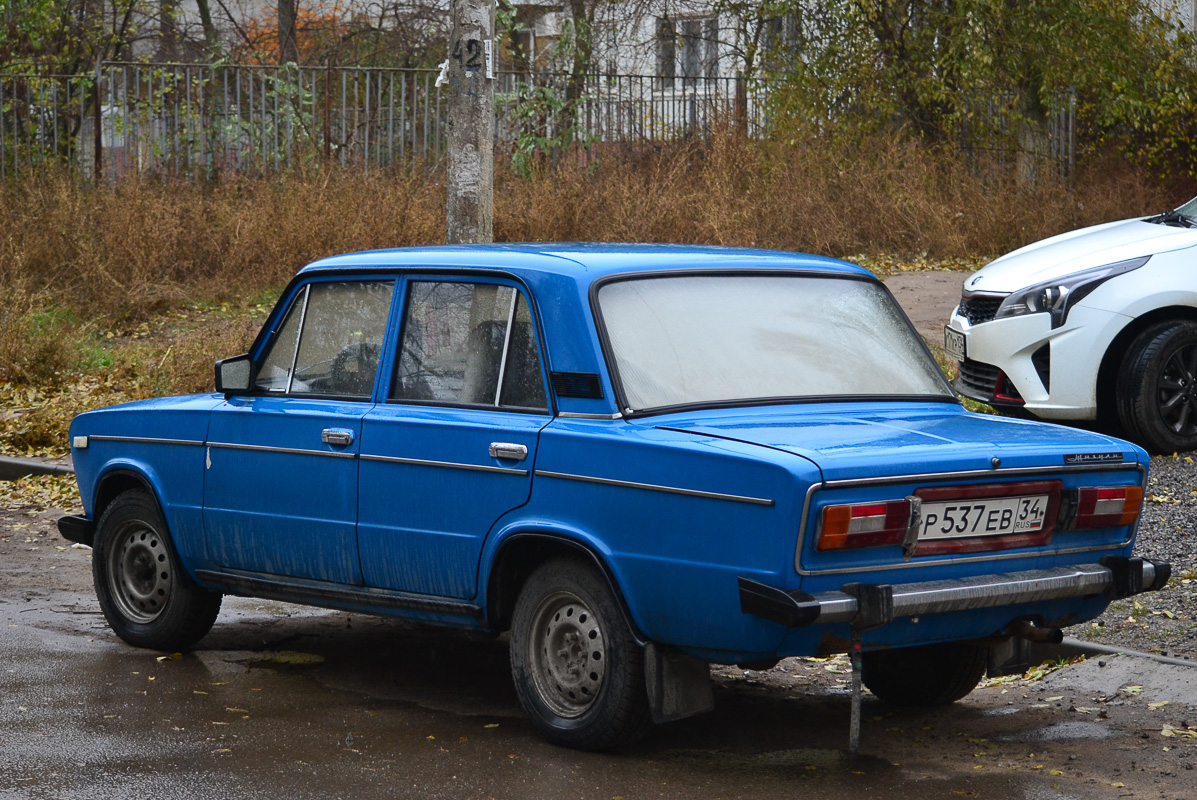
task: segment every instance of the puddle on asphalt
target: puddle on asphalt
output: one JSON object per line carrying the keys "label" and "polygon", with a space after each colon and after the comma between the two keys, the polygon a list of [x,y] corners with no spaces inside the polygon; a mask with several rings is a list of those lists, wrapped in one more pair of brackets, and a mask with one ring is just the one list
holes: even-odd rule
{"label": "puddle on asphalt", "polygon": [[292,651],[267,651],[256,655],[252,658],[245,661],[248,666],[254,666],[259,664],[286,665],[302,666],[323,663],[326,658],[322,655]]}
{"label": "puddle on asphalt", "polygon": [[707,750],[677,750],[667,751],[654,756],[655,760],[673,763],[690,768],[698,768],[724,773],[750,772],[758,775],[769,773],[779,776],[824,771],[831,773],[862,769],[866,765],[872,768],[892,768],[890,762],[863,754],[853,761],[845,750],[799,748],[755,753],[714,752]]}
{"label": "puddle on asphalt", "polygon": [[979,715],[983,717],[1006,716],[1019,713],[1022,710],[1016,706],[1004,706],[1000,707],[991,708],[981,711]]}
{"label": "puddle on asphalt", "polygon": [[1070,721],[1058,723],[1048,726],[1001,737],[1002,741],[1039,742],[1081,740],[1101,740],[1109,738],[1115,734],[1108,727],[1094,722],[1080,721]]}

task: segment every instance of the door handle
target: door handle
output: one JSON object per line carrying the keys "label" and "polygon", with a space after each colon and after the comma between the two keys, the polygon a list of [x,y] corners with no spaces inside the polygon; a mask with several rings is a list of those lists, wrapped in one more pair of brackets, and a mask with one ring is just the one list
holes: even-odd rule
{"label": "door handle", "polygon": [[489,455],[493,458],[520,461],[524,460],[528,454],[528,449],[525,445],[513,443],[497,442],[492,442],[489,447]]}
{"label": "door handle", "polygon": [[322,440],[325,444],[342,447],[352,444],[354,437],[352,430],[337,428],[329,428],[322,431]]}

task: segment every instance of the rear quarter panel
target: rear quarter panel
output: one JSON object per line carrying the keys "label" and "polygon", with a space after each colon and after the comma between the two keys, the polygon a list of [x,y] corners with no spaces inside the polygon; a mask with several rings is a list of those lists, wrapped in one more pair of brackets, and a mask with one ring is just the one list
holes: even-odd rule
{"label": "rear quarter panel", "polygon": [[[774,651],[786,632],[780,626],[740,613],[737,577],[743,575],[776,585],[793,569],[793,550],[806,487],[819,479],[819,471],[808,459],[743,443],[636,426],[619,421],[557,420],[541,433],[530,503],[515,517],[509,518],[489,549],[492,554],[508,534],[529,530],[554,532],[587,545],[607,563],[624,596],[636,627],[648,638],[723,662]],[[663,491],[662,487],[736,496],[730,500]],[[580,477],[649,484],[652,489],[583,481]]]}

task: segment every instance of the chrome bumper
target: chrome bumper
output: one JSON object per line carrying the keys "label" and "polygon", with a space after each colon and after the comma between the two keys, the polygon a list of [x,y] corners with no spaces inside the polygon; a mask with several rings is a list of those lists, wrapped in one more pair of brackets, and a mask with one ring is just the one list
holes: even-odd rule
{"label": "chrome bumper", "polygon": [[802,627],[814,624],[848,623],[861,630],[886,624],[896,618],[965,610],[989,608],[1065,598],[1103,595],[1112,600],[1162,588],[1171,576],[1171,566],[1166,562],[1124,557],[1105,557],[1100,563],[896,585],[851,583],[838,590],[811,595],[800,591],[787,592],[743,577],[739,578],[741,611],[790,627]]}

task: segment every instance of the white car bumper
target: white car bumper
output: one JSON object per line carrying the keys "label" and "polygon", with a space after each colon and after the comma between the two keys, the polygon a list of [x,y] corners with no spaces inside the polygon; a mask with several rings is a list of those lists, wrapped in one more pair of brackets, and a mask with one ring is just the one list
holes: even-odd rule
{"label": "white car bumper", "polygon": [[1052,330],[1050,314],[1042,313],[972,323],[955,309],[947,327],[964,336],[965,350],[955,387],[964,396],[998,406],[1024,408],[1043,419],[1093,420],[1097,413],[1097,378],[1101,360],[1113,339],[1133,319],[1125,315],[1091,308],[1082,303],[1072,308],[1064,325]]}

